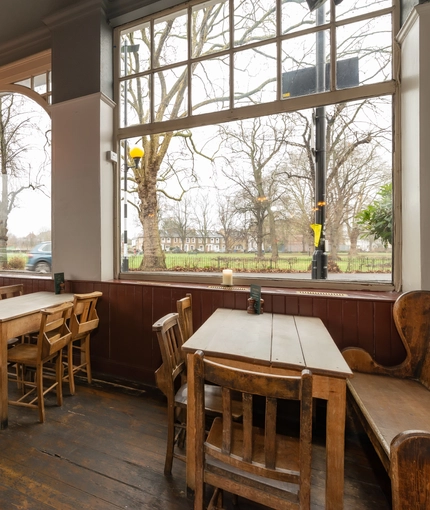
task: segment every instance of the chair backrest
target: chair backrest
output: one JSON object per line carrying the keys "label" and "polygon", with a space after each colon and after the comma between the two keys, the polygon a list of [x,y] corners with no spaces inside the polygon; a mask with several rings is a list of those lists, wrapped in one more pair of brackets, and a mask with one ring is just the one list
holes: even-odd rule
{"label": "chair backrest", "polygon": [[92,331],[98,327],[99,319],[96,308],[98,298],[102,296],[102,292],[97,291],[85,294],[74,294],[73,310],[70,319],[70,328],[73,340],[85,337]]}
{"label": "chair backrest", "polygon": [[166,315],[153,324],[152,330],[156,333],[162,357],[163,385],[162,391],[169,397],[173,397],[175,388],[174,383],[177,377],[181,376],[183,382],[185,382],[186,373],[185,356],[181,348],[183,342],[182,335],[179,325],[177,313],[171,313]]}
{"label": "chair backrest", "polygon": [[187,293],[185,298],[183,298],[177,301],[177,309],[179,324],[182,334],[183,342],[187,341],[193,333],[193,325],[192,302],[192,294]]}
{"label": "chair backrest", "polygon": [[412,377],[420,380],[426,387],[430,389],[430,355],[429,351],[430,331],[430,291],[419,290],[421,291],[410,291],[403,294],[398,297],[393,307],[393,315],[396,326],[407,353],[405,361],[396,367],[396,376]]}
{"label": "chair backrest", "polygon": [[12,285],[4,286],[0,287],[0,298],[1,300],[13,297],[19,296],[23,294],[23,284],[16,284]]}
{"label": "chair backrest", "polygon": [[38,336],[37,344],[38,346],[38,358],[41,360],[48,358],[66,346],[71,340],[72,335],[69,328],[68,329],[67,321],[70,315],[73,304],[68,302],[59,306],[41,310],[41,324]]}
{"label": "chair backrest", "polygon": [[[285,482],[283,489],[288,493],[288,484],[295,484],[296,494],[299,493],[297,504],[302,508],[309,508],[310,502],[311,449],[312,431],[312,375],[309,370],[305,370],[298,376],[282,376],[253,372],[222,365],[206,359],[201,351],[194,353],[194,368],[196,415],[196,474],[203,469],[204,461],[203,455],[216,458],[218,467],[220,462],[254,476]],[[300,436],[295,447],[288,451],[283,449],[280,431],[277,427],[277,411],[278,399],[300,400]],[[217,418],[205,442],[204,381],[222,386],[223,400],[223,419]],[[265,401],[264,432],[258,433],[254,423],[255,417],[253,410],[255,396],[264,397]],[[231,401],[233,392],[242,393],[243,415],[242,424],[232,420]],[[287,471],[281,465],[290,460],[296,469]]]}

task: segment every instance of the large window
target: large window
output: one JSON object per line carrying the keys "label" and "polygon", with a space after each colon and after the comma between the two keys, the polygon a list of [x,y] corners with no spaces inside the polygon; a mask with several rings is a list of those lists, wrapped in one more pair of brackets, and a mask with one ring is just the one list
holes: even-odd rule
{"label": "large window", "polygon": [[[218,272],[227,267],[251,276],[260,273],[281,277],[379,281],[391,282],[393,265],[392,248],[393,121],[396,108],[393,47],[394,7],[391,1],[345,0],[338,5],[328,1],[312,11],[306,2],[287,2],[279,0],[200,1],[156,14],[117,31],[117,53],[118,141],[120,149],[122,227],[120,253],[122,272],[145,271]],[[328,274],[313,271],[317,253],[322,253]]]}

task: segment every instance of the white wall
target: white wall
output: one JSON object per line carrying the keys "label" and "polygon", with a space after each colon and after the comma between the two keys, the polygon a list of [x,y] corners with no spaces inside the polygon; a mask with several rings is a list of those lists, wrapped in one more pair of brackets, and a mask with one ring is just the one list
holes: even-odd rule
{"label": "white wall", "polygon": [[114,104],[98,93],[53,105],[52,110],[52,178],[53,272],[64,272],[66,279],[85,280],[105,280],[113,278],[113,263],[114,179],[113,164],[106,159],[106,152],[112,150],[112,115]]}
{"label": "white wall", "polygon": [[430,289],[430,117],[430,61],[428,53],[430,46],[430,3],[417,6],[411,13],[398,38],[401,45],[401,115],[402,163],[402,290]]}

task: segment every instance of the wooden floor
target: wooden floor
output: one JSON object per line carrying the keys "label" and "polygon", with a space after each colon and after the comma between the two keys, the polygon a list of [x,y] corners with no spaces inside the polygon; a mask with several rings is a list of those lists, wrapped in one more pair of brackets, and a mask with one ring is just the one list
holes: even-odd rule
{"label": "wooden floor", "polygon": [[[96,382],[91,387],[80,383],[75,396],[65,395],[63,408],[55,407],[55,397],[47,399],[47,421],[43,424],[37,423],[37,411],[9,406],[9,428],[0,432],[0,509],[58,510],[111,510],[115,509],[164,510],[192,509],[192,503],[185,495],[185,463],[175,460],[172,478],[163,476],[166,433],[166,407],[164,399],[156,390],[139,391]],[[345,510],[389,510],[391,506],[385,494],[389,491],[389,480],[364,437],[348,432],[346,443],[345,476]],[[324,509],[325,460],[322,433],[317,432],[313,449],[312,510]],[[257,510],[263,507],[239,498],[239,510]],[[233,509],[231,499],[226,496],[226,509]]]}

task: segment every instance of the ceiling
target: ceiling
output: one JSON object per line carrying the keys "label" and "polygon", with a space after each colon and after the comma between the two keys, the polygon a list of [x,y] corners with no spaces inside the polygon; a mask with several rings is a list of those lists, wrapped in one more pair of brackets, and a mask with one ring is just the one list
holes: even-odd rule
{"label": "ceiling", "polygon": [[109,19],[117,17],[120,19],[125,14],[132,12],[137,12],[154,4],[160,4],[159,8],[163,8],[172,4],[179,3],[183,0],[0,0],[1,7],[0,26],[0,48],[5,45],[13,45],[13,41],[21,39],[26,34],[39,31],[46,32],[47,28],[43,20],[52,15],[62,10],[72,6],[76,7],[80,4],[99,5],[105,9]]}
{"label": "ceiling", "polygon": [[0,46],[8,42],[21,37],[26,33],[35,31],[41,29],[47,29],[42,20],[46,17],[65,7],[75,4],[77,0],[1,0],[1,6],[2,14],[0,17]]}

